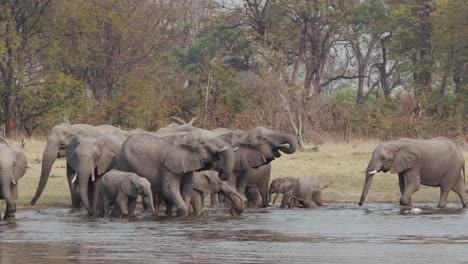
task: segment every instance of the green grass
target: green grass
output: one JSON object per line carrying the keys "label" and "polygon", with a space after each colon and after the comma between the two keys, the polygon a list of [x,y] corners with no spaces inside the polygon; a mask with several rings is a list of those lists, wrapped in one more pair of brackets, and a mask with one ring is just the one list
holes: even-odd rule
{"label": "green grass", "polygon": [[[317,177],[323,185],[333,182],[330,188],[324,190],[322,195],[325,202],[358,202],[364,182],[364,172],[373,150],[378,143],[377,141],[356,141],[349,144],[339,144],[329,143],[321,145],[317,150],[300,151],[291,155],[284,155],[272,163],[272,179],[282,176],[310,176]],[[40,174],[42,154],[45,147],[45,140],[27,140],[25,147],[22,151],[26,154],[28,161],[28,168],[25,175],[19,182],[19,195],[17,203],[20,209],[31,208],[29,203],[36,190]],[[66,206],[71,204],[70,196],[66,178],[65,159],[60,159],[55,162],[47,185],[41,197],[35,207]],[[386,173],[377,173],[374,177],[366,202],[398,202],[400,196],[397,175]],[[437,203],[439,198],[439,188],[423,187],[413,195],[413,202],[430,202]],[[20,150],[20,142],[9,141],[10,146]],[[459,202],[458,197],[452,192],[448,198],[453,202]],[[4,211],[5,202],[0,202],[0,211]],[[468,160],[468,152],[464,151],[465,160]]]}

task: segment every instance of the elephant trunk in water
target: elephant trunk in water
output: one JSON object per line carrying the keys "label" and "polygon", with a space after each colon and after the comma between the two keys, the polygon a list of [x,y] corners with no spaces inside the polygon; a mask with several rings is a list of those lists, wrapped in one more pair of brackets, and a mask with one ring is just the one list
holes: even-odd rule
{"label": "elephant trunk in water", "polygon": [[88,194],[88,185],[90,177],[94,172],[94,167],[93,170],[89,170],[91,169],[87,167],[85,168],[81,169],[80,168],[77,176],[79,180],[79,186],[81,199],[84,206],[88,211],[89,214],[93,214],[93,211],[90,204]]}
{"label": "elephant trunk in water", "polygon": [[237,192],[235,188],[231,187],[227,182],[222,182],[220,187],[221,191],[221,193],[225,195],[231,202],[232,209],[231,213],[234,215],[240,215],[243,211],[243,200],[241,195]]}
{"label": "elephant trunk in water", "polygon": [[364,202],[371,185],[374,174],[378,171],[377,170],[372,168],[376,168],[375,167],[371,161],[366,170],[366,175],[365,182],[362,193],[361,198],[359,204],[361,207]]}
{"label": "elephant trunk in water", "polygon": [[59,150],[59,144],[54,142],[53,142],[49,139],[45,150],[43,154],[42,163],[41,174],[38,186],[35,194],[30,203],[32,205],[34,205],[40,197],[47,183],[53,164],[56,160],[58,156]]}
{"label": "elephant trunk in water", "polygon": [[145,188],[144,193],[145,191],[145,194],[148,198],[148,200],[151,210],[154,216],[155,214],[156,216],[156,211],[154,205],[153,196],[150,186],[149,188]]}
{"label": "elephant trunk in water", "polygon": [[11,184],[17,184],[12,182],[13,177],[13,173],[11,170],[7,170],[3,168],[1,172],[4,177],[2,177],[0,185],[1,185],[1,190],[3,194],[3,196],[7,204],[8,208],[8,209],[4,217],[7,218],[11,217],[14,218],[14,214],[16,210],[16,206],[13,196],[12,198],[11,190],[10,188]]}

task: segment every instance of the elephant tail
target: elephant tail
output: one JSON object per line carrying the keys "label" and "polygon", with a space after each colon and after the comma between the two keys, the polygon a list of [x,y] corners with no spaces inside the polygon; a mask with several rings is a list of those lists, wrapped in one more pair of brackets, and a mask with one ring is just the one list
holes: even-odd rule
{"label": "elephant tail", "polygon": [[333,181],[330,182],[330,183],[326,185],[321,188],[322,190],[330,187],[333,183]]}

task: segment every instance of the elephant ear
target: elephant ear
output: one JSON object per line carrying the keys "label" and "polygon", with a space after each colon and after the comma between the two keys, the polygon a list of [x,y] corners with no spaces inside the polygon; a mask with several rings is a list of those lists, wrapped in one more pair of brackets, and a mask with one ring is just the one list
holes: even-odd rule
{"label": "elephant ear", "polygon": [[98,139],[101,149],[101,154],[96,161],[97,172],[99,176],[103,174],[109,170],[113,164],[114,160],[117,155],[119,150],[119,146],[112,140],[108,138],[103,137]]}
{"label": "elephant ear", "polygon": [[129,178],[125,178],[125,180],[121,183],[120,188],[121,191],[127,195],[131,197],[135,197],[135,199],[138,195],[137,189],[134,180]]}
{"label": "elephant ear", "polygon": [[391,173],[399,173],[408,169],[415,167],[418,163],[420,159],[421,155],[421,153],[417,150],[411,147],[411,145],[405,144],[398,148],[398,149],[396,153],[395,152],[395,157],[392,163],[390,170]]}
{"label": "elephant ear", "polygon": [[188,148],[190,147],[182,146],[177,146],[170,150],[166,157],[164,165],[175,174],[180,174],[198,170],[204,167],[203,159],[193,151]]}
{"label": "elephant ear", "polygon": [[24,154],[25,153],[19,152],[21,151],[16,151],[16,164],[14,170],[14,176],[16,181],[22,177],[24,176],[27,166],[27,160]]}
{"label": "elephant ear", "polygon": [[234,169],[240,171],[244,171],[250,168],[255,168],[259,167],[268,163],[267,161],[260,151],[259,151],[254,148],[248,147],[244,145],[241,145],[235,152],[235,160]]}
{"label": "elephant ear", "polygon": [[213,192],[211,188],[210,179],[204,172],[200,172],[195,174],[194,173],[193,186],[194,189],[206,194],[210,194]]}

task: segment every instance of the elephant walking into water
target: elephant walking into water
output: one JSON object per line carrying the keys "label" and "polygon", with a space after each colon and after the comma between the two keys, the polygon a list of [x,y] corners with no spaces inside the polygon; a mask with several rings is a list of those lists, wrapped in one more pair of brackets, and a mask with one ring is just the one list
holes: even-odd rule
{"label": "elephant walking into water", "polygon": [[22,152],[12,149],[7,143],[0,139],[0,199],[4,199],[6,202],[6,209],[4,219],[11,219],[15,218],[16,206],[16,201],[18,193],[18,183],[19,179],[23,177],[25,173],[27,166],[27,161],[25,156]]}
{"label": "elephant walking into water", "polygon": [[143,133],[134,135],[128,138],[123,145],[118,158],[117,165],[117,169],[124,171],[133,172],[149,180],[151,185],[154,196],[154,206],[157,211],[164,197],[166,205],[166,213],[170,214],[173,203],[177,207],[178,215],[184,216],[188,214],[188,210],[193,190],[192,180],[194,171],[198,171],[211,169],[213,162],[219,160],[218,173],[220,179],[226,179],[232,174],[234,159],[234,154],[232,149],[225,142],[202,131],[194,131],[165,138],[158,137],[149,133]]}
{"label": "elephant walking into water", "polygon": [[[137,202],[138,195],[148,198],[151,210],[154,215],[155,211],[153,204],[153,196],[150,183],[147,179],[140,177],[133,173],[123,172],[116,170],[111,170],[103,175],[100,187],[100,211],[106,216],[108,216],[110,206],[114,205],[112,215],[117,215],[125,217],[127,216],[131,217],[134,216]],[[117,214],[114,212],[120,212]]]}
{"label": "elephant walking into water", "polygon": [[292,209],[295,206],[301,206],[305,208],[313,207],[322,206],[321,191],[329,186],[330,184],[321,188],[319,180],[315,178],[309,177],[279,177],[271,182],[269,190],[270,200],[272,194],[276,194],[273,200],[273,205],[280,193],[284,196],[283,197],[280,208],[284,208],[287,206]]}
{"label": "elephant walking into water", "polygon": [[399,178],[399,184],[401,195],[400,204],[404,206],[412,206],[411,196],[415,192],[419,190],[421,184],[427,186],[440,187],[441,192],[438,207],[442,208],[446,206],[446,202],[448,195],[451,190],[459,195],[463,208],[468,205],[468,198],[465,185],[465,162],[462,154],[456,145],[446,138],[440,137],[426,140],[412,139],[402,139],[379,144],[372,153],[372,157],[367,167],[365,181],[359,205],[363,204],[370,188],[373,176],[378,171],[386,172],[397,173]]}
{"label": "elephant walking into water", "polygon": [[216,171],[203,171],[199,172],[195,172],[193,178],[193,187],[194,191],[192,195],[192,200],[191,200],[195,215],[201,215],[203,207],[203,201],[206,195],[217,194],[223,194],[231,203],[231,214],[238,215],[242,213],[243,209],[243,203],[241,195],[231,186],[225,181],[220,180]]}

